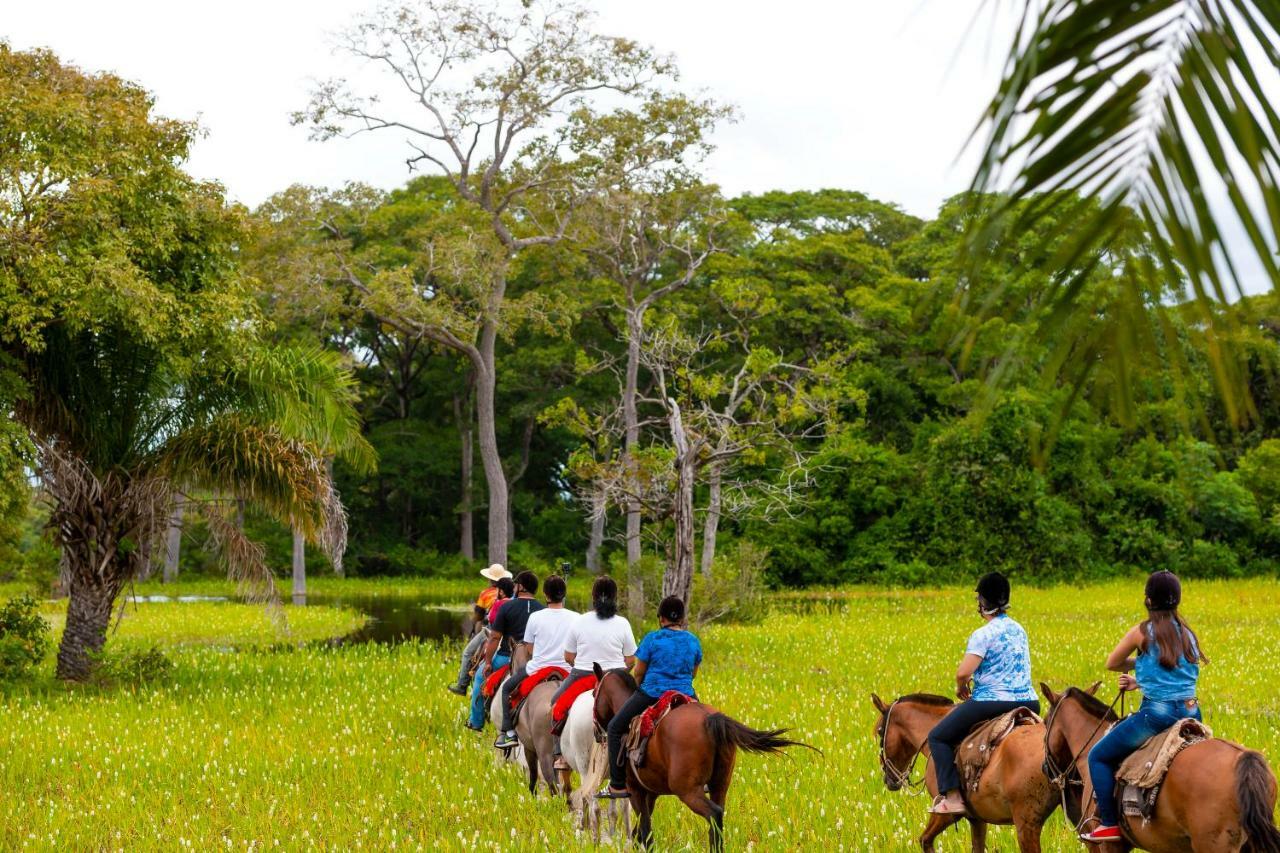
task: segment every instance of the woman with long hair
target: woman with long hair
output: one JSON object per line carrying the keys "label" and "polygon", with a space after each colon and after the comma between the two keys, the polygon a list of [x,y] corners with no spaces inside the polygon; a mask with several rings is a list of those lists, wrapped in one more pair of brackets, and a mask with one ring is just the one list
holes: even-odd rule
{"label": "woman with long hair", "polygon": [[[563,681],[551,700],[553,705],[574,682],[593,674],[593,666],[598,663],[604,671],[629,669],[633,663],[637,646],[629,620],[617,613],[619,593],[617,583],[608,576],[600,576],[594,583],[592,589],[592,609],[576,617],[571,624],[565,644],[564,658],[571,668],[568,677]],[[556,736],[554,745],[555,770],[569,769],[562,757],[560,737]]]}
{"label": "woman with long hair", "polygon": [[1207,663],[1196,635],[1179,612],[1182,594],[1180,581],[1171,571],[1156,571],[1149,576],[1145,589],[1146,620],[1129,630],[1107,659],[1106,668],[1120,673],[1119,682],[1121,691],[1140,689],[1144,697],[1139,710],[1120,722],[1092,748],[1088,757],[1091,779],[1096,794],[1098,826],[1080,837],[1083,841],[1097,843],[1123,841],[1115,795],[1115,774],[1122,762],[1148,739],[1166,730],[1184,718],[1203,719],[1196,690],[1200,663]]}

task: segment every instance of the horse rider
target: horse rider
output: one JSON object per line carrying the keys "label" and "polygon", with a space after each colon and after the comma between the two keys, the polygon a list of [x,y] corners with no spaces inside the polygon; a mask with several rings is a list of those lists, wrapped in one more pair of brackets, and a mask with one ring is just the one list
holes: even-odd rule
{"label": "horse rider", "polygon": [[546,606],[528,616],[523,632],[523,641],[528,648],[530,657],[526,665],[514,671],[502,686],[502,714],[501,733],[495,744],[495,748],[504,749],[518,745],[510,702],[511,695],[527,677],[546,667],[567,667],[564,657],[565,645],[573,622],[580,614],[565,607],[564,603],[567,593],[567,585],[562,577],[552,575],[542,584]]}
{"label": "horse rider", "polygon": [[[484,651],[486,662],[501,660],[486,667],[490,673],[504,665],[509,664],[517,646],[523,643],[525,629],[529,618],[532,614],[543,609],[543,604],[535,598],[539,584],[538,577],[529,571],[522,571],[514,577],[515,597],[501,606],[498,610],[489,631],[489,637]],[[483,726],[483,715],[480,722]]]}
{"label": "horse rider", "polygon": [[[464,722],[464,726],[474,731],[482,731],[485,718],[485,701],[483,695],[484,682],[489,673],[488,666],[482,656],[482,660],[477,664],[472,685],[471,701],[468,719]],[[512,578],[502,578],[497,583],[498,594],[490,608],[485,620],[485,630],[481,633],[485,641],[480,650],[481,656],[489,639],[493,624],[501,608],[515,596],[515,585]],[[499,660],[498,667],[505,665],[505,661]]]}
{"label": "horse rider", "polygon": [[1092,843],[1123,842],[1115,796],[1115,774],[1123,760],[1150,738],[1161,733],[1185,718],[1203,719],[1196,691],[1200,663],[1207,663],[1196,635],[1179,613],[1181,586],[1178,577],[1169,571],[1156,571],[1148,577],[1145,588],[1147,619],[1129,630],[1108,657],[1106,668],[1119,673],[1120,691],[1140,689],[1143,697],[1139,710],[1118,723],[1091,750],[1088,757],[1090,776],[1096,797],[1098,825],[1091,831],[1082,835],[1081,840]]}
{"label": "horse rider", "polygon": [[[552,706],[576,681],[593,675],[593,666],[598,663],[604,671],[629,669],[634,662],[637,647],[629,620],[618,614],[618,587],[616,582],[606,575],[595,579],[592,589],[592,609],[576,617],[571,624],[565,642],[563,658],[572,669],[552,698]],[[556,770],[569,770],[568,766],[562,756],[560,736],[556,736],[553,751]]]}
{"label": "horse rider", "polygon": [[682,599],[672,595],[661,602],[658,609],[659,629],[651,632],[643,638],[636,652],[633,672],[638,688],[615,714],[607,728],[610,782],[608,788],[596,796],[604,799],[629,797],[626,787],[626,766],[621,760],[622,744],[634,719],[657,702],[665,693],[674,691],[696,699],[693,683],[702,660],[701,642],[685,625],[686,608]]}
{"label": "horse rider", "polygon": [[930,808],[932,813],[963,815],[967,810],[961,794],[961,782],[954,751],[976,725],[1020,707],[1026,707],[1039,714],[1040,704],[1032,684],[1028,638],[1024,628],[1008,615],[1011,588],[1008,579],[997,571],[981,577],[976,587],[978,611],[985,623],[971,634],[956,674],[957,695],[962,701],[939,722],[927,736],[934,763],[939,794]]}
{"label": "horse rider", "polygon": [[498,583],[501,579],[513,577],[502,565],[496,563],[480,571],[481,576],[489,580],[489,585],[480,592],[474,604],[473,623],[473,633],[462,653],[459,672],[456,681],[446,689],[459,696],[466,696],[471,673],[471,663],[486,638],[487,619],[489,611],[499,594]]}

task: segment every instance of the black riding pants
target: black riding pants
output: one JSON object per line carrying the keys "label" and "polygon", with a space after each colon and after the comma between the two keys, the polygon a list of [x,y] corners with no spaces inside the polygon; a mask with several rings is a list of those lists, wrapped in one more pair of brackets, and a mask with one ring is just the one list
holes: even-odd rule
{"label": "black riding pants", "polygon": [[638,689],[614,715],[607,728],[610,786],[616,789],[626,789],[626,767],[621,754],[623,741],[627,734],[632,721],[639,715],[658,701],[658,697],[652,697]]}
{"label": "black riding pants", "polygon": [[501,685],[502,703],[501,702],[502,712],[501,731],[506,732],[514,729],[514,723],[512,710],[510,706],[511,695],[528,676],[527,665],[511,671],[508,677]]}
{"label": "black riding pants", "polygon": [[936,773],[939,792],[943,794],[960,789],[961,781],[955,761],[955,750],[976,725],[1020,707],[1026,707],[1039,714],[1041,705],[1037,699],[1022,701],[982,701],[968,700],[956,706],[928,734],[928,742]]}

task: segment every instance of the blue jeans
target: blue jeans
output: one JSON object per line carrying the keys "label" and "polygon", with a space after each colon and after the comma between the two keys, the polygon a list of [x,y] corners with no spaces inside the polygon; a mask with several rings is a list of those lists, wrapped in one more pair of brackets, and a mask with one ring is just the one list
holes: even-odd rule
{"label": "blue jeans", "polygon": [[[483,727],[486,716],[486,701],[482,694],[483,683],[490,671],[482,663],[478,668],[473,680],[471,704],[469,721],[472,727],[478,729]],[[510,657],[502,654],[495,654],[492,661],[492,671],[496,671],[510,662]]]}
{"label": "blue jeans", "polygon": [[929,732],[928,741],[931,756],[933,760],[939,793],[944,794],[961,789],[961,779],[955,761],[955,750],[976,725],[1000,716],[1019,707],[1027,707],[1039,715],[1040,707],[1038,699],[1019,701],[974,700],[969,699],[956,706]]}
{"label": "blue jeans", "polygon": [[1115,774],[1124,760],[1150,738],[1163,732],[1184,718],[1203,719],[1198,704],[1190,710],[1183,701],[1163,701],[1144,698],[1139,710],[1120,722],[1092,748],[1088,756],[1088,765],[1097,803],[1097,816],[1103,826],[1117,826],[1119,817],[1115,791]]}

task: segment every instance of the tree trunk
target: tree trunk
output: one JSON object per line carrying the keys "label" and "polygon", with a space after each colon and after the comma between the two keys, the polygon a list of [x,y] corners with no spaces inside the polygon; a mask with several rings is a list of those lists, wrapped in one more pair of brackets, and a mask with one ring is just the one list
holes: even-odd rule
{"label": "tree trunk", "polygon": [[238,530],[244,532],[246,508],[246,500],[239,496],[236,500],[236,510],[235,523]]}
{"label": "tree trunk", "polygon": [[293,531],[292,546],[292,599],[294,604],[305,604],[306,595],[305,539],[303,533],[296,527]]}
{"label": "tree trunk", "polygon": [[712,571],[717,543],[718,526],[721,514],[722,498],[722,468],[718,462],[711,464],[709,472],[709,499],[704,528],[701,562],[701,570],[704,576],[710,578]]}
{"label": "tree trunk", "polygon": [[639,425],[637,409],[638,381],[643,335],[643,312],[632,303],[627,309],[627,358],[622,405],[624,422],[624,462],[627,471],[629,495],[626,502],[625,535],[629,611],[634,614],[642,614],[644,605],[643,581],[639,573],[639,565],[642,555],[641,526],[641,505],[634,493],[638,491],[638,475],[636,458],[639,442]]}
{"label": "tree trunk", "polygon": [[684,428],[679,405],[673,399],[668,403],[670,429],[676,454],[674,461],[677,479],[673,518],[675,531],[672,559],[664,573],[663,584],[663,597],[677,596],[688,604],[694,568],[694,510],[693,505],[696,468],[696,457]]}
{"label": "tree trunk", "polygon": [[494,348],[497,328],[488,321],[482,334],[483,345],[480,351],[481,364],[476,365],[476,405],[479,448],[486,479],[488,498],[488,531],[487,552],[489,562],[506,565],[508,545],[508,489],[496,435]]}
{"label": "tree trunk", "polygon": [[474,496],[473,489],[474,450],[474,409],[473,402],[474,372],[468,372],[465,394],[454,394],[454,407],[455,419],[459,431],[461,448],[461,496],[459,512],[460,552],[467,560],[475,560],[473,509]]}
{"label": "tree trunk", "polygon": [[602,547],[606,525],[606,502],[607,498],[603,488],[597,487],[593,489],[591,498],[589,542],[586,552],[586,566],[589,572],[598,574],[602,571],[601,556]]}
{"label": "tree trunk", "polygon": [[70,576],[70,593],[65,626],[57,657],[56,675],[60,680],[85,681],[90,675],[103,648],[112,613],[113,604],[123,582],[123,574],[112,564],[100,575],[90,555],[83,555],[89,559],[73,559]]}
{"label": "tree trunk", "polygon": [[531,417],[527,419],[522,436],[520,463],[516,471],[511,473],[508,479],[508,493],[507,524],[508,542],[515,541],[514,512],[514,503],[513,496],[516,484],[522,479],[528,468],[531,455],[531,446],[536,426],[536,417]]}
{"label": "tree trunk", "polygon": [[[335,576],[342,578],[345,577],[345,565],[341,555],[335,555],[332,563]],[[325,459],[327,474],[331,484],[333,480],[334,458],[328,455]],[[302,546],[305,547],[305,541]]]}
{"label": "tree trunk", "polygon": [[166,549],[162,580],[166,584],[173,583],[177,579],[179,568],[179,563],[182,535],[182,525],[185,509],[186,498],[180,494],[175,494],[174,499],[174,504],[166,537]]}

